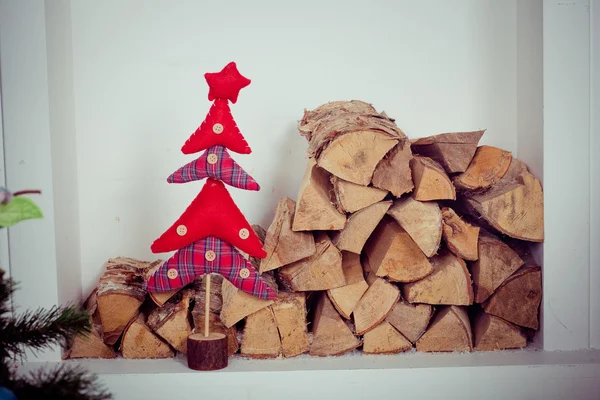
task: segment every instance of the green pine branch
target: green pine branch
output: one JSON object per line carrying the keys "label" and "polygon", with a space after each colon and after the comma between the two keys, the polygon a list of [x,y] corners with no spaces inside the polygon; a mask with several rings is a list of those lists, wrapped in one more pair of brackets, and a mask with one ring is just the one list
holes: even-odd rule
{"label": "green pine branch", "polygon": [[28,377],[18,379],[14,381],[11,389],[19,400],[40,399],[86,400],[108,400],[113,398],[111,394],[100,384],[95,376],[87,372],[79,366],[71,367],[62,365],[56,368],[48,370],[42,369],[31,373]]}
{"label": "green pine branch", "polygon": [[76,307],[68,306],[55,306],[48,310],[42,309],[26,312],[13,318],[0,318],[0,345],[4,350],[2,355],[14,357],[22,356],[26,346],[37,351],[55,344],[64,344],[78,334],[88,334],[91,330],[91,322],[88,313]]}

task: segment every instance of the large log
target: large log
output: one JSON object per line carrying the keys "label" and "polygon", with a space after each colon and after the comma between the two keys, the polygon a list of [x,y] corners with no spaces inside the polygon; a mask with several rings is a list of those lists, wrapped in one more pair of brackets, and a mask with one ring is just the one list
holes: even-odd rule
{"label": "large log", "polygon": [[464,190],[478,190],[485,189],[493,185],[504,177],[509,168],[513,156],[510,152],[491,146],[479,146],[472,160],[465,172],[457,176],[453,181],[457,189]]}
{"label": "large log", "polygon": [[332,243],[328,236],[322,232],[318,232],[315,236],[316,252],[311,256],[307,258],[278,269],[277,272],[280,284],[291,291],[306,291],[325,290],[345,286],[346,283],[342,267],[342,257],[340,252]]}
{"label": "large log", "polygon": [[380,221],[386,213],[392,204],[392,201],[383,201],[369,206],[353,214],[348,218],[347,223],[344,229],[333,234],[332,241],[340,251],[349,251],[360,255],[364,245]]}
{"label": "large log", "polygon": [[443,306],[436,314],[432,320],[428,329],[416,343],[416,347],[417,351],[430,352],[473,351],[473,341],[470,323],[466,308],[453,306]]}
{"label": "large log", "polygon": [[308,157],[318,159],[318,165],[345,180],[366,186],[370,183],[374,170],[382,158],[399,142],[403,146],[407,139],[403,132],[397,127],[393,121],[384,114],[378,114],[373,107],[363,102],[354,101],[352,102],[334,102],[323,105],[312,111],[306,111],[303,119],[299,125],[299,131],[309,140]]}
{"label": "large log", "polygon": [[455,211],[447,207],[441,209],[443,221],[443,226],[442,233],[448,247],[454,254],[463,259],[473,261],[478,259],[478,241],[480,228],[469,223],[457,215]]}
{"label": "large log", "polygon": [[539,321],[538,316],[542,293],[541,270],[539,266],[535,265],[532,260],[531,264],[527,262],[524,266],[506,280],[496,291],[483,305],[483,310],[487,313],[500,317],[517,325],[536,330],[539,328]]}
{"label": "large log", "polygon": [[307,326],[306,298],[304,293],[290,293],[280,292],[272,307],[272,309],[279,333],[281,339],[282,353],[285,358],[292,357],[308,352],[310,347]]}
{"label": "large log", "polygon": [[359,185],[351,182],[345,181],[332,175],[331,179],[333,186],[336,203],[338,211],[342,213],[352,213],[378,202],[384,199],[388,192],[374,187]]}
{"label": "large log", "polygon": [[309,160],[307,168],[299,189],[297,197],[297,202],[292,227],[293,231],[334,230],[338,230],[343,228],[346,222],[346,218],[345,214],[340,213],[334,205],[332,195],[332,187],[328,173],[317,166],[314,160]]}
{"label": "large log", "polygon": [[274,316],[271,307],[266,307],[250,315],[246,318],[246,322],[241,343],[241,354],[248,357],[255,358],[276,358],[281,352],[281,342]]}
{"label": "large log", "polygon": [[484,193],[471,193],[466,197],[467,209],[472,211],[477,216],[481,216],[495,229],[504,234],[517,239],[535,242],[544,242],[544,206],[542,186],[534,176],[526,171],[513,180],[503,179]]}
{"label": "large log", "polygon": [[148,315],[147,326],[179,352],[187,354],[187,338],[192,332],[192,327],[188,316],[190,300],[192,296],[191,291],[185,291],[179,302],[171,301],[167,302],[163,307],[157,308]]}
{"label": "large log", "polygon": [[223,303],[220,315],[221,322],[228,328],[232,326],[247,316],[256,312],[272,304],[273,300],[266,300],[260,299],[238,289],[230,282],[226,279],[223,279],[222,288],[222,297]]}
{"label": "large log", "polygon": [[291,199],[286,197],[280,200],[277,207],[274,219],[266,234],[264,241],[264,249],[267,253],[267,257],[261,260],[259,269],[259,273],[266,272],[308,257],[313,254],[316,250],[313,234],[309,232],[296,232],[292,230],[293,218],[295,213],[296,203]]}
{"label": "large log", "polygon": [[359,301],[353,313],[356,330],[356,334],[360,335],[365,333],[381,323],[388,315],[400,297],[400,292],[398,288],[392,284],[388,283],[384,279],[378,278],[372,283]]}
{"label": "large log", "polygon": [[327,292],[329,298],[337,310],[344,318],[349,319],[356,306],[368,287],[368,285],[364,278],[360,259],[360,255],[348,252],[342,252],[342,264],[346,285],[338,288],[330,289]]}
{"label": "large log", "polygon": [[416,281],[430,274],[433,270],[432,266],[427,258],[405,230],[395,221],[389,217],[385,217],[375,230],[365,245],[364,253],[370,270],[380,277],[388,277],[391,281],[406,282],[411,282]]}
{"label": "large log", "polygon": [[110,345],[115,344],[128,324],[135,319],[146,296],[146,292],[144,288],[145,276],[145,269],[151,263],[125,258],[110,259],[97,287],[98,309],[102,326],[104,342]]}
{"label": "large log", "polygon": [[390,354],[402,352],[412,349],[412,343],[408,340],[389,323],[384,320],[383,322],[365,334],[364,337],[363,352],[369,354]]}
{"label": "large log", "polygon": [[392,207],[388,210],[388,214],[396,220],[400,225],[409,235],[427,257],[432,257],[438,250],[442,236],[442,214],[438,205],[436,202],[423,202],[415,200],[409,196],[395,201]]}
{"label": "large log", "polygon": [[313,356],[332,356],[344,354],[355,349],[360,346],[361,342],[357,339],[349,328],[336,311],[326,295],[321,293],[313,316],[312,327],[313,338],[311,344],[309,354]]}
{"label": "large log", "polygon": [[373,174],[372,183],[375,187],[391,192],[395,197],[399,197],[403,194],[412,191],[414,185],[412,179],[412,175],[409,163],[412,157],[412,153],[409,145],[406,143],[396,145],[377,166]]}
{"label": "large log", "polygon": [[432,158],[440,164],[449,173],[464,172],[469,165],[476,151],[479,141],[486,130],[466,132],[457,132],[445,133],[419,139],[412,142],[412,152]]}
{"label": "large log", "polygon": [[415,200],[423,201],[440,200],[456,200],[456,192],[454,186],[443,168],[436,162],[430,158],[416,155],[411,159],[410,164],[414,186],[413,196]]}
{"label": "large log", "polygon": [[170,358],[175,355],[168,344],[164,342],[148,328],[144,321],[144,315],[140,313],[137,318],[132,321],[126,328],[124,332],[120,347],[123,358],[136,359],[159,358]]}
{"label": "large log", "polygon": [[474,302],[481,303],[488,299],[491,294],[511,275],[521,267],[524,262],[515,251],[506,244],[497,238],[487,233],[483,233],[480,237],[478,247],[479,259],[470,265],[470,269],[473,281],[474,295]]}
{"label": "large log", "polygon": [[414,343],[421,337],[426,330],[434,311],[434,307],[427,304],[411,304],[401,299],[400,299],[393,308],[386,318],[387,321],[405,337],[411,342]]}
{"label": "large log", "polygon": [[433,267],[433,272],[421,280],[403,285],[403,297],[411,303],[441,304],[450,305],[471,305],[473,302],[473,290],[470,275],[464,261],[447,250],[444,250],[430,260]]}
{"label": "large log", "polygon": [[475,350],[482,351],[488,351],[521,348],[525,347],[527,343],[527,339],[518,327],[509,322],[497,317],[480,311],[475,316],[473,322],[473,330]]}

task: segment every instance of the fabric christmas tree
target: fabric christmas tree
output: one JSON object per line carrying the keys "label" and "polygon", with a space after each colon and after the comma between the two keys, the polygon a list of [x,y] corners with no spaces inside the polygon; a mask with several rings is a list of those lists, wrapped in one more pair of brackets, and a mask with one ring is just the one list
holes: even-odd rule
{"label": "fabric christmas tree", "polygon": [[218,272],[240,289],[254,296],[264,299],[274,299],[277,293],[262,280],[250,262],[243,257],[239,250],[258,258],[264,258],[266,254],[259,239],[231,197],[224,184],[241,189],[259,191],[260,187],[255,180],[234,161],[227,149],[242,154],[250,154],[251,150],[236,124],[231,113],[228,102],[236,103],[240,90],[250,84],[250,80],[240,75],[235,63],[231,62],[221,72],[204,74],[210,89],[208,97],[213,103],[204,121],[185,143],[182,148],[184,155],[204,151],[200,157],[177,170],[166,179],[170,183],[184,183],[207,178],[203,188],[177,221],[152,244],[151,249],[154,253],[178,251],[147,280],[147,289],[152,292],[170,291],[187,285],[200,275]]}

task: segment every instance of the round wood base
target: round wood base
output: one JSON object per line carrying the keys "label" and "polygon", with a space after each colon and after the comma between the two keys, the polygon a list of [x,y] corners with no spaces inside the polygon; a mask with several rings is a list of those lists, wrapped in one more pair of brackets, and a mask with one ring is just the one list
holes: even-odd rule
{"label": "round wood base", "polygon": [[187,340],[187,349],[188,367],[193,370],[206,371],[222,369],[228,366],[228,345],[226,335],[221,333],[211,332],[207,338],[204,334],[196,333],[189,336]]}

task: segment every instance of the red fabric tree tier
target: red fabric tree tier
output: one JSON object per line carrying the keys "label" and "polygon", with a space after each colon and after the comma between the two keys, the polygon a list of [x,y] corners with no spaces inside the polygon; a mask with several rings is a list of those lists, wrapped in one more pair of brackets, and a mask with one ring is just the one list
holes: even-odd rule
{"label": "red fabric tree tier", "polygon": [[184,155],[206,150],[200,157],[175,171],[167,180],[171,183],[183,183],[207,178],[205,185],[197,196],[174,224],[155,240],[150,249],[155,253],[178,251],[150,277],[146,283],[149,291],[162,292],[180,288],[192,282],[197,276],[208,273],[219,273],[229,280],[238,288],[254,296],[271,299],[276,296],[276,291],[265,283],[251,264],[240,254],[239,250],[257,258],[265,258],[266,254],[259,239],[223,184],[247,190],[259,190],[259,186],[231,157],[225,149],[248,155],[251,151],[234,120],[227,102],[237,102],[238,92],[251,82],[239,73],[235,63],[230,63],[219,73],[206,73],[205,77],[210,88],[208,100],[215,100],[206,118],[181,149]]}

